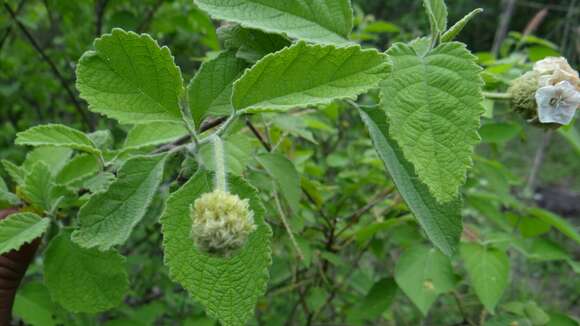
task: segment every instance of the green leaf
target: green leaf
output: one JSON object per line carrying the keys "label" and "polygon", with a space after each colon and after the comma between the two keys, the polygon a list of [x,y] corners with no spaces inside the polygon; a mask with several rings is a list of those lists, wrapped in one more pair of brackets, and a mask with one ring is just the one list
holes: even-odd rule
{"label": "green leaf", "polygon": [[17,165],[7,160],[2,160],[2,165],[7,174],[8,174],[14,183],[19,184],[23,184],[26,177],[26,171],[24,168]]}
{"label": "green leaf", "polygon": [[18,291],[15,299],[13,311],[14,315],[23,320],[27,325],[38,326],[51,326],[62,325],[62,322],[55,317],[56,306],[52,301],[49,293],[46,287],[40,282],[27,282]]}
{"label": "green leaf", "polygon": [[331,45],[308,45],[302,41],[290,47],[265,57],[245,73],[234,85],[232,101],[235,109],[252,112],[264,110],[287,110],[291,108],[326,104],[338,99],[355,99],[359,95],[377,86],[379,82],[386,77],[389,71],[389,64],[386,56],[372,49],[362,49],[358,46],[342,47],[338,48]]}
{"label": "green leaf", "polygon": [[100,155],[100,151],[89,137],[83,133],[67,126],[56,124],[48,124],[33,127],[25,131],[18,133],[15,142],[16,145],[46,146],[65,147]]}
{"label": "green leaf", "polygon": [[42,235],[47,229],[50,223],[49,219],[41,217],[32,213],[15,213],[0,221],[0,254],[3,254],[13,250],[17,250],[23,245],[31,242]]}
{"label": "green leaf", "polygon": [[263,57],[270,53],[278,51],[285,47],[290,46],[291,42],[286,38],[277,34],[266,33],[259,30],[244,28],[238,25],[234,25],[230,26],[223,26],[218,29],[218,34],[222,40],[226,49],[235,51],[235,56],[250,63],[254,63]]}
{"label": "green leaf", "polygon": [[20,189],[25,200],[33,206],[46,212],[51,212],[63,202],[61,201],[72,194],[64,187],[55,184],[53,175],[46,164],[42,162],[38,162],[27,176],[24,183]]}
{"label": "green leaf", "polygon": [[418,177],[427,185],[438,201],[447,202],[457,198],[460,185],[464,183],[467,170],[471,167],[473,148],[479,141],[478,130],[480,117],[483,112],[481,89],[483,83],[479,75],[481,69],[475,62],[475,58],[460,42],[443,43],[424,56],[418,55],[412,47],[401,43],[395,44],[387,53],[393,61],[392,75],[381,84],[382,105],[390,122],[390,134],[400,146],[406,159],[414,165]]}
{"label": "green leaf", "polygon": [[198,127],[206,116],[218,116],[231,114],[233,110],[231,99],[233,82],[241,75],[247,66],[244,61],[236,57],[234,52],[223,52],[213,59],[203,63],[200,69],[193,78],[188,86],[188,90],[190,107],[193,119]]}
{"label": "green leaf", "polygon": [[277,153],[266,153],[256,157],[257,160],[264,168],[277,184],[280,190],[282,195],[286,200],[289,206],[294,213],[298,213],[300,208],[300,198],[301,194],[300,177],[293,163],[284,156]]}
{"label": "green leaf", "polygon": [[442,35],[441,40],[443,42],[449,42],[454,40],[455,38],[473,18],[484,11],[483,9],[479,8],[472,11],[455,24],[448,30]]}
{"label": "green leaf", "polygon": [[153,156],[138,156],[127,161],[118,172],[117,179],[109,187],[107,191],[93,195],[87,203],[83,205],[79,211],[79,229],[73,232],[72,237],[73,241],[82,246],[89,248],[96,247],[101,250],[105,251],[116,245],[121,245],[127,240],[136,224],[143,218],[153,198],[162,179],[166,157],[165,153]]}
{"label": "green leaf", "polygon": [[399,192],[417,219],[431,241],[446,255],[451,256],[457,249],[462,231],[461,200],[458,199],[442,204],[437,201],[426,186],[417,178],[412,165],[403,157],[403,153],[396,143],[390,136],[387,120],[382,110],[360,109],[360,114],[368,129],[378,155],[383,161]]}
{"label": "green leaf", "polygon": [[190,214],[190,205],[204,193],[212,191],[212,176],[201,170],[169,198],[164,212],[160,220],[162,226],[165,263],[169,268],[171,278],[186,288],[193,298],[204,306],[208,315],[217,318],[223,325],[244,325],[252,315],[258,298],[264,294],[269,276],[268,269],[271,263],[271,245],[272,231],[264,219],[264,210],[255,190],[240,179],[230,177],[229,186],[231,192],[248,199],[258,228],[250,236],[244,247],[234,255],[225,258],[207,255],[197,250],[190,236],[192,224]]}
{"label": "green leaf", "polygon": [[115,119],[122,123],[142,123],[154,121],[181,121],[181,114],[178,104],[178,100],[183,91],[183,82],[179,68],[174,63],[168,47],[161,47],[147,34],[140,35],[116,28],[110,33],[96,39],[94,43],[95,51],[88,51],[81,57],[77,69],[77,87],[80,92],[80,96],[88,102],[90,109]]}
{"label": "green leaf", "polygon": [[501,298],[508,285],[509,279],[510,263],[509,258],[505,252],[494,248],[472,243],[461,245],[461,255],[463,260],[472,285],[478,297],[488,311],[493,312],[495,307]]}
{"label": "green leaf", "polygon": [[28,174],[34,168],[37,163],[42,163],[49,167],[49,169],[52,175],[56,175],[66,164],[69,160],[73,151],[72,149],[64,147],[52,147],[48,146],[46,147],[37,147],[30,151],[27,155],[25,160],[22,165],[22,167]]}
{"label": "green leaf", "polygon": [[434,248],[429,248],[423,245],[419,245],[409,249],[403,253],[396,264],[395,271],[395,279],[397,283],[402,290],[420,310],[425,316],[430,308],[439,295],[452,289],[455,285],[455,281],[450,259]]}
{"label": "green leaf", "polygon": [[[252,156],[251,154],[254,149],[253,137],[236,134],[235,136],[228,136],[224,141],[225,159],[227,172],[236,175],[241,175],[245,170],[247,166],[252,160]],[[200,159],[203,164],[208,170],[215,171],[215,162],[214,147],[210,143],[202,145],[199,152],[200,156]]]}
{"label": "green leaf", "polygon": [[341,44],[346,43],[352,28],[352,11],[349,0],[311,0],[306,3],[300,0],[287,0],[283,1],[275,0],[194,0],[195,4],[215,18],[236,22],[245,27],[259,29],[269,32],[286,34],[290,37],[320,43],[332,43]]}
{"label": "green leaf", "polygon": [[431,29],[432,35],[436,38],[443,33],[444,33],[447,28],[447,18],[448,14],[446,5],[444,0],[424,0],[423,3],[427,12],[429,18]]}
{"label": "green leaf", "polygon": [[482,126],[479,132],[483,142],[486,143],[504,143],[512,139],[521,133],[522,129],[521,125],[516,123],[510,123],[500,122],[498,123],[488,123]]}
{"label": "green leaf", "polygon": [[14,194],[10,192],[6,184],[2,178],[0,176],[0,209],[5,208],[12,206],[18,205],[20,202],[19,198]]}
{"label": "green leaf", "polygon": [[394,300],[398,290],[397,285],[393,278],[383,278],[375,283],[363,300],[353,307],[353,313],[348,316],[349,320],[356,321],[373,321],[380,317],[390,306]]}
{"label": "green leaf", "polygon": [[577,230],[573,225],[563,218],[549,211],[539,208],[529,208],[529,213],[554,227],[567,236],[571,239],[575,241],[580,244],[580,235]]}
{"label": "green leaf", "polygon": [[156,123],[137,124],[128,133],[123,146],[123,150],[136,149],[152,146],[155,146],[172,142],[188,134],[188,131],[182,123],[177,123],[155,122]]}
{"label": "green leaf", "polygon": [[125,265],[125,258],[113,251],[102,252],[95,249],[88,249],[82,248],[70,240],[70,230],[64,230],[51,241],[45,253],[44,270],[45,283],[54,301],[70,311],[76,313],[95,313],[107,310],[117,306],[121,303],[128,289],[128,277]]}
{"label": "green leaf", "polygon": [[68,184],[82,180],[96,174],[100,169],[100,164],[97,158],[93,156],[89,155],[77,155],[67,163],[59,173],[57,174],[55,179],[57,184]]}

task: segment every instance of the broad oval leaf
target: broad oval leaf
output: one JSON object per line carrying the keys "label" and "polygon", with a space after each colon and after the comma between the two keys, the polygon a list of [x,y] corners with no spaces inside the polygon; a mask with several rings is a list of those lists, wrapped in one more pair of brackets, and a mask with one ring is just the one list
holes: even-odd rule
{"label": "broad oval leaf", "polygon": [[45,283],[54,301],[58,303],[69,311],[77,313],[96,313],[110,309],[122,303],[123,298],[128,289],[128,277],[125,265],[125,258],[113,251],[102,252],[95,249],[84,249],[70,240],[70,230],[64,230],[51,241],[45,253],[44,270]]}
{"label": "broad oval leaf", "polygon": [[300,199],[301,193],[300,176],[292,162],[282,154],[276,153],[267,153],[256,156],[257,161],[263,166],[266,171],[276,183],[282,195],[285,199],[291,209],[294,213],[298,213],[300,208]]}
{"label": "broad oval leaf", "polygon": [[41,217],[32,213],[15,213],[0,221],[0,255],[19,248],[23,245],[30,242],[39,237],[46,231],[50,223],[49,219]]}
{"label": "broad oval leaf", "polygon": [[496,305],[499,301],[505,290],[508,285],[509,277],[509,258],[505,252],[495,248],[483,246],[474,243],[463,244],[461,248],[461,255],[463,260],[472,285],[478,297],[488,311],[493,312]]}
{"label": "broad oval leaf", "polygon": [[389,134],[389,127],[384,112],[379,109],[360,109],[360,114],[369,131],[376,151],[383,161],[399,192],[434,245],[450,257],[457,249],[463,227],[461,212],[462,203],[459,198],[443,204],[439,203],[430,192],[427,186],[418,179],[415,173],[413,165],[404,158],[401,150]]}
{"label": "broad oval leaf", "polygon": [[210,116],[229,115],[233,110],[231,98],[233,82],[241,75],[247,66],[246,62],[241,59],[237,58],[233,51],[228,51],[220,54],[216,57],[204,63],[191,81],[188,87],[189,100],[192,116],[196,125],[199,126],[205,117]]}
{"label": "broad oval leaf", "polygon": [[81,57],[77,69],[77,87],[80,92],[80,96],[88,102],[90,109],[115,119],[122,123],[141,123],[153,121],[181,121],[181,113],[179,109],[178,100],[183,91],[183,83],[180,70],[174,63],[173,58],[167,46],[161,47],[148,34],[138,34],[115,28],[111,34],[106,34],[94,41],[95,51],[88,51]]}
{"label": "broad oval leaf", "polygon": [[260,29],[268,32],[283,33],[293,38],[322,43],[335,43],[339,44],[346,43],[352,28],[352,10],[349,0],[262,0],[193,0],[197,5],[215,18],[236,22],[246,27]]}
{"label": "broad oval leaf", "polygon": [[191,225],[190,207],[199,196],[212,190],[212,176],[205,171],[200,171],[170,197],[160,221],[162,226],[165,263],[169,268],[171,278],[182,285],[196,301],[204,306],[208,315],[217,318],[223,325],[244,325],[252,315],[258,298],[264,294],[269,276],[268,269],[271,263],[271,243],[272,231],[264,219],[264,210],[255,190],[240,179],[230,177],[229,190],[243,198],[249,199],[251,208],[254,212],[255,221],[258,227],[250,236],[245,246],[232,256],[225,258],[210,256],[197,250],[191,237]]}
{"label": "broad oval leaf", "polygon": [[429,248],[423,245],[419,245],[409,249],[403,253],[396,264],[395,271],[395,279],[398,285],[425,316],[434,302],[435,302],[439,295],[452,289],[455,285],[455,280],[450,260],[435,248]]}
{"label": "broad oval leaf", "polygon": [[80,208],[78,216],[79,220],[79,229],[72,234],[72,238],[75,242],[83,247],[89,248],[96,247],[101,250],[107,250],[116,245],[123,244],[128,238],[133,228],[144,216],[162,179],[166,157],[165,153],[153,156],[137,156],[127,161],[121,168],[116,179],[105,192],[95,194]]}
{"label": "broad oval leaf", "polygon": [[379,82],[387,76],[390,67],[386,56],[372,49],[362,49],[358,46],[342,47],[338,48],[332,45],[309,45],[303,42],[299,42],[293,46],[267,56],[262,59],[235,82],[232,100],[235,109],[247,112],[253,112],[267,110],[285,110],[298,107],[326,104],[338,99],[355,99],[359,95],[377,86]]}
{"label": "broad oval leaf", "polygon": [[99,155],[100,151],[89,137],[83,133],[67,126],[56,124],[48,124],[33,127],[27,130],[18,133],[15,142],[18,145],[45,146],[66,147]]}
{"label": "broad oval leaf", "polygon": [[382,105],[390,122],[390,134],[401,148],[405,158],[413,164],[419,178],[427,185],[438,201],[447,202],[457,199],[460,185],[464,183],[467,170],[471,167],[473,148],[479,141],[478,130],[480,123],[480,117],[483,112],[481,88],[483,83],[479,73],[481,69],[475,62],[475,57],[460,43],[452,42],[443,44],[421,56],[410,46],[400,43],[396,44],[387,52],[393,63],[391,76],[381,83]]}
{"label": "broad oval leaf", "polygon": [[290,40],[281,35],[277,34],[267,33],[260,30],[247,28],[237,25],[227,25],[219,28],[217,32],[224,45],[224,47],[230,51],[234,51],[236,57],[251,63],[254,63],[263,57],[271,53],[279,51],[283,48],[291,45]]}

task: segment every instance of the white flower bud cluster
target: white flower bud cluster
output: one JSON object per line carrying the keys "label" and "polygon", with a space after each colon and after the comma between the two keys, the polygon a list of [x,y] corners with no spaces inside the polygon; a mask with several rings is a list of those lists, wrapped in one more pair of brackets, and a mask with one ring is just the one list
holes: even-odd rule
{"label": "white flower bud cluster", "polygon": [[564,57],[548,57],[534,64],[534,69],[514,81],[508,92],[511,96],[512,106],[519,113],[530,123],[545,128],[557,128],[571,122],[580,104],[580,80],[578,72],[573,69]]}
{"label": "white flower bud cluster", "polygon": [[534,71],[538,76],[539,89],[536,91],[535,96],[537,107],[538,118],[541,123],[556,123],[562,125],[568,125],[572,120],[576,111],[580,105],[580,80],[578,72],[573,69],[563,57],[549,57],[537,62],[534,66]]}
{"label": "white flower bud cluster", "polygon": [[253,211],[251,210],[247,199],[242,200],[239,196],[227,192],[222,190],[215,190],[212,192],[204,194],[195,201],[191,208],[192,226],[191,235],[195,244],[200,251],[221,256],[228,256],[234,251],[242,247],[246,242],[248,237],[256,228],[253,216]]}

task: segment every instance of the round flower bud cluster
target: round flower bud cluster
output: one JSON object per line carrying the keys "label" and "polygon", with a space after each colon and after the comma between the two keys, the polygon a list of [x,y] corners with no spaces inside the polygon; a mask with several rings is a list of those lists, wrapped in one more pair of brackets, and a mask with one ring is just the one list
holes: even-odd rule
{"label": "round flower bud cluster", "polygon": [[249,207],[248,199],[241,200],[239,196],[232,194],[222,190],[215,190],[212,192],[204,194],[195,201],[191,208],[192,226],[191,235],[197,248],[201,251],[220,256],[229,256],[231,253],[240,248],[245,244],[249,236],[256,228],[253,216],[253,212]]}
{"label": "round flower bud cluster", "polygon": [[578,72],[573,69],[564,58],[549,57],[536,63],[532,71],[515,80],[509,90],[512,100],[512,105],[516,111],[532,124],[550,128],[557,128],[563,125],[569,124],[572,120],[578,107],[580,106],[580,80]]}

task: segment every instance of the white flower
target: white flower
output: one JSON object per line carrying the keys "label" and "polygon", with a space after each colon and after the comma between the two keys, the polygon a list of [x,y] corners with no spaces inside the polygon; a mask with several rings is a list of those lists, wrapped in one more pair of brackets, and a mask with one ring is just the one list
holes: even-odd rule
{"label": "white flower", "polygon": [[580,82],[579,73],[571,67],[565,58],[561,57],[549,57],[537,62],[534,66],[534,71],[540,75],[539,80],[539,86],[542,87],[555,85],[563,81],[569,81],[576,89],[580,91]]}
{"label": "white flower", "polygon": [[563,125],[569,124],[572,120],[578,107],[580,106],[580,94],[572,84],[568,81],[562,81],[554,86],[546,86],[542,87],[536,92],[535,96],[538,107],[538,118],[541,123],[557,123]]}

